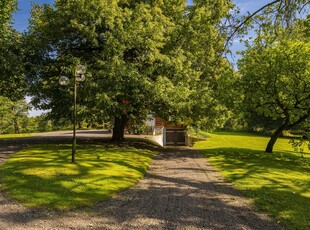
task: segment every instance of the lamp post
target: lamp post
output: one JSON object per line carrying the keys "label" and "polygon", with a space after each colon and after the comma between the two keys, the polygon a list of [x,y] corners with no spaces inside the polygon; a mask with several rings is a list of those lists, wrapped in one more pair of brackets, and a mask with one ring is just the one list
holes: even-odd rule
{"label": "lamp post", "polygon": [[[77,83],[79,82],[83,82],[85,79],[85,75],[84,75],[86,71],[86,67],[82,65],[77,65],[75,68],[75,70],[73,76],[73,104],[74,108],[73,113],[73,131],[72,150],[72,163],[75,163],[76,143],[76,125],[77,111],[76,107],[77,89]],[[60,85],[65,86],[69,85],[70,81],[68,77],[64,76],[59,77],[59,81]]]}

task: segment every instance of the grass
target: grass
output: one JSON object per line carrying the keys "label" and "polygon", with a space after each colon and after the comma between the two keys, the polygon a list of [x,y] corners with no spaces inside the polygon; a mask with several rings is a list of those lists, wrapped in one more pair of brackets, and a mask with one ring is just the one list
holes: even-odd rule
{"label": "grass", "polygon": [[195,148],[200,149],[215,168],[219,170],[221,174],[237,188],[254,201],[254,205],[257,210],[265,212],[276,219],[279,223],[283,223],[290,229],[310,229],[310,160],[309,151],[305,152],[305,157],[301,158],[299,153],[292,151],[292,147],[288,143],[289,139],[282,138],[278,140],[274,148],[274,153],[270,154],[263,152],[270,138],[247,134],[233,133],[212,133],[207,141],[203,141],[195,143]]}
{"label": "grass", "polygon": [[0,134],[0,139],[7,139],[22,138],[29,137],[32,135],[28,133],[23,133],[21,134]]}
{"label": "grass", "polygon": [[61,144],[57,145],[39,145],[28,148],[13,155],[4,165],[0,167],[1,183],[0,189],[5,191],[6,195],[21,202],[28,207],[37,207],[50,209],[65,210],[86,206],[91,206],[99,202],[107,199],[115,194],[136,184],[138,180],[142,178],[155,152],[147,149],[139,149],[132,147],[116,147],[105,145],[82,145],[78,147],[75,164],[70,163],[71,159],[71,145]]}

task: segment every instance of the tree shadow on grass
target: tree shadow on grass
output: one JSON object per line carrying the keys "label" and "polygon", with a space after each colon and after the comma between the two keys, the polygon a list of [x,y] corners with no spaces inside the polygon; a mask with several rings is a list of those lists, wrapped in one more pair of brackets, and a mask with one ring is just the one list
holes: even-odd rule
{"label": "tree shadow on grass", "polygon": [[139,178],[141,178],[146,169],[147,163],[152,154],[132,149],[123,153],[118,149],[110,149],[106,151],[95,151],[96,147],[85,146],[76,157],[77,163],[73,164],[70,163],[70,153],[71,147],[67,145],[62,146],[48,145],[31,147],[31,153],[24,151],[13,155],[12,160],[0,168],[2,186],[5,192],[17,200],[21,200],[27,206],[36,206],[51,209],[67,209],[67,208],[94,204],[99,201],[105,200],[114,194],[135,184]]}
{"label": "tree shadow on grass", "polygon": [[[27,206],[35,206],[50,209],[67,209],[67,207],[75,207],[91,205],[99,201],[107,199],[120,190],[125,189],[129,182],[132,186],[136,179],[124,176],[94,176],[94,179],[90,180],[84,180],[84,178],[89,176],[87,167],[79,167],[79,172],[73,175],[63,174],[60,171],[53,176],[53,178],[46,178],[35,175],[28,175],[24,173],[16,171],[14,173],[14,177],[6,176],[10,178],[5,178],[6,185],[4,191],[15,198],[16,200],[20,200]],[[109,183],[114,183],[115,186],[111,186],[102,190],[100,187],[102,181],[109,181]],[[118,185],[123,182],[124,187]]]}
{"label": "tree shadow on grass", "polygon": [[[220,180],[206,181],[204,179],[205,172],[199,170],[195,167],[180,167],[179,170],[184,170],[185,174],[198,173],[197,177],[177,177],[175,167],[191,158],[195,161],[204,158],[193,150],[193,154],[180,150],[169,150],[159,155],[157,159],[159,164],[168,160],[176,163],[169,166],[169,171],[164,170],[160,173],[155,173],[151,170],[146,174],[145,179],[132,189],[124,191],[119,195],[105,202],[101,202],[92,208],[92,213],[86,213],[74,214],[72,219],[70,214],[61,211],[53,212],[49,212],[45,211],[39,212],[35,209],[23,209],[17,212],[7,211],[0,214],[0,220],[12,223],[23,224],[27,223],[31,224],[37,221],[47,221],[48,227],[65,228],[70,228],[72,224],[77,223],[77,229],[86,229],[90,223],[97,229],[258,229],[282,229],[282,227],[271,222],[264,217],[256,214],[246,205],[240,204],[241,194],[226,183]],[[79,176],[89,172],[87,168],[79,166]],[[94,190],[89,192],[89,196],[93,196],[97,192]],[[30,178],[26,178],[23,183],[30,182]],[[110,178],[97,178],[100,180],[105,180]],[[210,173],[214,172],[212,168],[208,172]],[[41,178],[34,178],[37,180],[41,181]],[[67,217],[67,221],[63,220]]]}
{"label": "tree shadow on grass", "polygon": [[[143,222],[150,225],[145,225],[145,229],[250,229],[281,229],[283,227],[270,222],[265,216],[256,215],[249,207],[247,202],[246,206],[242,201],[243,197],[238,191],[222,180],[215,180],[205,181],[202,179],[207,170],[203,172],[199,168],[193,167],[188,167],[178,168],[177,164],[170,167],[167,173],[155,174],[151,171],[147,173],[144,180],[137,188],[123,192],[123,194],[107,202],[99,204],[102,216],[106,216],[106,211],[108,208],[110,214],[108,218],[121,225],[120,229],[131,229]],[[164,156],[159,156],[163,161],[167,160],[184,161],[188,160],[188,153],[179,150],[177,154],[174,153],[170,154],[166,152]],[[179,170],[189,174],[194,173],[194,178],[187,177],[179,178],[176,174],[175,170]],[[196,154],[194,154],[190,157],[196,159],[203,157]],[[215,169],[209,168],[209,172],[213,173]],[[170,169],[174,171],[174,174],[169,174]],[[98,211],[98,205],[95,210]],[[196,173],[200,174],[199,177]]]}
{"label": "tree shadow on grass", "polygon": [[248,169],[252,169],[256,167],[256,170],[260,170],[262,172],[267,169],[285,169],[304,173],[305,172],[310,172],[310,163],[309,159],[304,159],[292,152],[288,151],[284,151],[272,153],[267,153],[263,151],[255,150],[244,148],[214,148],[212,149],[202,149],[201,152],[208,158],[216,158],[223,163],[221,166],[224,169],[228,169],[231,167],[238,167]]}
{"label": "tree shadow on grass", "polygon": [[[78,229],[86,229],[90,222],[97,229],[211,229],[215,230],[230,229],[250,229],[257,230],[266,229],[270,230],[275,229],[284,229],[281,225],[274,224],[264,217],[255,214],[252,210],[247,207],[241,207],[237,205],[233,199],[227,198],[226,202],[222,199],[215,197],[210,193],[206,195],[206,190],[210,189],[214,192],[218,192],[217,188],[219,184],[208,183],[203,186],[204,190],[185,184],[178,182],[181,186],[178,188],[169,186],[162,188],[161,184],[153,183],[151,187],[147,189],[137,189],[133,191],[126,191],[122,194],[106,202],[99,204],[94,208],[92,213],[81,213],[74,217],[80,219]],[[68,228],[77,219],[70,219],[70,214],[60,211],[46,212],[45,210],[38,212],[38,209],[26,209],[19,212],[14,212],[0,213],[0,220],[10,221],[12,223],[21,225],[35,223],[35,221],[46,221],[50,228],[57,224],[63,228],[69,223]],[[160,178],[156,176],[156,180],[167,182],[172,182],[169,177]],[[68,222],[62,218],[68,216]],[[222,187],[222,189],[227,190],[227,188]],[[235,193],[232,191],[227,193]]]}
{"label": "tree shadow on grass", "polygon": [[251,137],[255,136],[260,137],[264,136],[266,137],[270,137],[270,135],[257,132],[244,132],[240,131],[242,132],[234,131],[236,132],[229,131],[225,132],[227,131],[218,131],[216,132],[212,132],[211,134],[215,135],[219,135],[223,136],[227,135],[228,136],[242,136]]}
{"label": "tree shadow on grass", "polygon": [[310,198],[309,200],[310,188],[309,174],[310,172],[310,163],[308,158],[302,158],[293,152],[286,151],[276,152],[272,154],[257,150],[238,148],[214,148],[201,150],[204,155],[221,171],[225,172],[226,179],[234,184],[241,189],[244,194],[253,199],[256,207],[260,210],[265,211],[278,218],[292,228],[298,223],[304,229],[309,228],[310,219],[308,214],[310,211]]}

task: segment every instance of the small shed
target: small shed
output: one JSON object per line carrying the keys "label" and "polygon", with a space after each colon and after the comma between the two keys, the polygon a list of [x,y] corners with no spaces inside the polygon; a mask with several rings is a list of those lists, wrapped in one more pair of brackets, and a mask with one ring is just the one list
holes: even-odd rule
{"label": "small shed", "polygon": [[164,128],[164,130],[163,141],[164,145],[181,146],[185,146],[186,144],[186,133],[187,133],[185,128],[178,128],[166,127],[168,128]]}
{"label": "small shed", "polygon": [[186,128],[182,126],[176,125],[165,124],[161,118],[157,117],[153,118],[152,119],[152,120],[148,123],[154,125],[153,130],[153,135],[162,135],[162,142],[161,142],[163,146],[186,146],[187,144],[187,130]]}

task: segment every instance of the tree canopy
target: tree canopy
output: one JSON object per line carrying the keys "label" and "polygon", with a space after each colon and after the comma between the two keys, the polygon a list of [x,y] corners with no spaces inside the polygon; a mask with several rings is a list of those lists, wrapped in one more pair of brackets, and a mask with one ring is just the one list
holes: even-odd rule
{"label": "tree canopy", "polygon": [[[291,27],[298,20],[309,14],[310,6],[308,0],[271,0],[258,9],[253,12],[248,12],[244,15],[239,15],[241,11],[237,10],[237,14],[233,14],[232,17],[228,17],[225,22],[227,37],[225,48],[230,44],[232,44],[234,38],[238,37],[243,37],[244,35],[248,35],[248,29],[254,29],[258,35],[265,32],[266,29],[272,31],[273,34],[277,36],[279,28],[286,28],[287,32]],[[236,7],[238,10],[238,6],[236,6]]]}
{"label": "tree canopy", "polygon": [[97,0],[84,1],[80,0],[73,1],[57,0],[54,6],[45,5],[41,6],[36,5],[33,9],[27,40],[27,61],[28,79],[33,97],[33,104],[42,109],[51,109],[51,116],[58,118],[68,115],[71,99],[68,89],[58,86],[58,79],[60,75],[72,76],[72,70],[77,63],[87,64],[87,81],[79,86],[79,106],[83,109],[85,117],[99,115],[109,119],[114,117],[114,139],[122,139],[124,128],[129,120],[137,118],[141,119],[146,118],[147,114],[155,114],[165,119],[171,116],[176,122],[191,124],[199,122],[203,125],[212,124],[212,118],[222,113],[224,109],[216,95],[220,76],[228,76],[231,71],[230,64],[220,55],[224,45],[225,35],[219,32],[219,28],[222,18],[227,16],[232,5],[229,1],[195,1],[193,6],[187,7],[185,0],[167,1],[169,0],[143,1],[115,0],[111,1]]}
{"label": "tree canopy", "polygon": [[24,97],[25,87],[25,82],[23,76],[23,60],[22,45],[21,36],[18,32],[13,29],[11,25],[12,19],[12,14],[16,9],[16,0],[2,0],[0,3],[0,96],[5,96],[11,99],[15,100],[20,99]]}
{"label": "tree canopy", "polygon": [[7,29],[8,23],[10,23],[12,19],[12,14],[16,9],[17,5],[17,1],[15,0],[1,0],[0,5],[0,25],[1,34],[4,34]]}
{"label": "tree canopy", "polygon": [[[276,39],[270,39],[270,36],[261,37],[257,38],[256,43],[243,52],[243,56],[239,62],[239,68],[241,75],[241,80],[244,92],[244,102],[247,108],[265,116],[281,122],[271,139],[266,149],[267,152],[272,152],[273,146],[277,139],[282,133],[282,131],[292,128],[297,125],[308,120],[310,116],[310,43],[309,39],[302,34],[298,34],[295,28],[294,37],[287,34],[285,37],[281,36]],[[297,28],[304,28],[299,26]]]}

